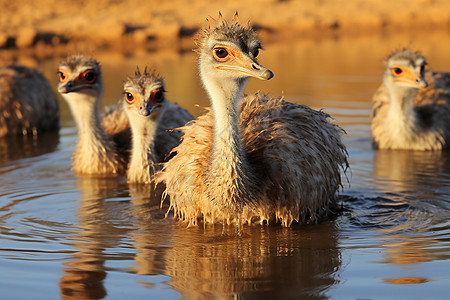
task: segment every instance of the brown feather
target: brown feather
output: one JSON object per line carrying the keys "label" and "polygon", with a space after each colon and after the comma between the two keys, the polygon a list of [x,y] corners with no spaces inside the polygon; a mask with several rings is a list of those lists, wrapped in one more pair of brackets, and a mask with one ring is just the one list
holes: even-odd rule
{"label": "brown feather", "polygon": [[257,94],[243,99],[241,106],[241,135],[248,158],[260,184],[260,191],[254,205],[244,206],[240,214],[230,211],[221,211],[219,203],[228,202],[230,192],[226,183],[215,187],[223,187],[212,190],[203,184],[206,180],[205,175],[211,159],[213,132],[213,117],[211,111],[182,128],[184,134],[182,143],[173,150],[178,154],[164,165],[164,172],[159,173],[159,181],[167,183],[166,195],[170,197],[170,206],[176,216],[192,224],[196,224],[199,218],[208,223],[225,222],[230,223],[261,222],[278,221],[287,227],[293,222],[314,222],[324,219],[338,208],[336,191],[341,187],[341,177],[340,170],[348,168],[347,153],[340,136],[341,130],[338,126],[328,122],[329,116],[322,112],[313,110],[305,106],[285,102],[280,98],[274,99],[262,94]]}
{"label": "brown feather", "polygon": [[34,135],[48,131],[55,131],[59,129],[59,104],[46,78],[39,71],[24,66],[16,65],[10,65],[5,67],[0,67],[0,137],[10,135]]}

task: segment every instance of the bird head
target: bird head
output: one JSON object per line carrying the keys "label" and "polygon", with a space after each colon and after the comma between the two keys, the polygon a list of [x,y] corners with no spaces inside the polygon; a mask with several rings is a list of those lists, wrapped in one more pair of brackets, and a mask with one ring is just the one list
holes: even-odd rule
{"label": "bird head", "polygon": [[384,81],[388,86],[392,86],[410,89],[413,88],[423,88],[428,86],[428,84],[424,77],[426,63],[426,59],[418,52],[414,52],[408,49],[405,49],[400,51],[395,52],[388,57],[385,64],[385,68]]}
{"label": "bird head", "polygon": [[82,56],[69,56],[60,63],[58,70],[59,79],[58,92],[64,95],[67,99],[71,93],[87,94],[96,98],[100,98],[103,90],[103,84],[102,84],[100,67],[99,63],[95,60],[91,58]]}
{"label": "bird head", "polygon": [[258,63],[257,58],[260,49],[262,49],[261,43],[255,32],[252,28],[243,26],[237,22],[237,14],[231,23],[225,22],[219,14],[218,25],[212,28],[205,29],[198,41],[200,57],[199,58],[199,66],[202,77],[209,76],[207,77],[233,78],[237,80],[252,77],[258,78],[264,80],[270,80],[273,76],[273,72]]}
{"label": "bird head", "polygon": [[143,74],[138,69],[134,76],[127,78],[124,84],[124,106],[126,111],[129,115],[132,113],[144,118],[157,118],[163,111],[165,100],[165,92],[163,80],[160,76],[153,72],[151,72],[146,68]]}

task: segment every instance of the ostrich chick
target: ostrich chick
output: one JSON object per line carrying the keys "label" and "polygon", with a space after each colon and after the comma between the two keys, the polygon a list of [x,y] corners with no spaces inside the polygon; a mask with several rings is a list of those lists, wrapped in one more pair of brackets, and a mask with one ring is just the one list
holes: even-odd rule
{"label": "ostrich chick", "polygon": [[[73,169],[76,173],[87,174],[97,174],[108,175],[117,174],[125,171],[127,158],[126,151],[129,146],[131,138],[128,121],[124,112],[117,108],[109,111],[108,115],[102,119],[99,112],[99,107],[103,89],[100,66],[98,62],[91,58],[82,56],[69,56],[60,63],[58,72],[60,81],[58,85],[58,90],[69,105],[77,125],[79,139],[75,150],[73,164]],[[109,132],[105,131],[104,123],[110,126]],[[123,136],[119,143],[118,136]]]}
{"label": "ostrich chick", "polygon": [[260,93],[242,98],[243,89],[249,76],[269,81],[274,74],[256,61],[261,44],[254,30],[243,26],[234,20],[230,23],[219,19],[218,25],[205,30],[199,40],[199,69],[201,79],[211,101],[212,110],[182,129],[185,133],[182,143],[174,149],[177,155],[166,163],[158,179],[166,183],[166,193],[170,199],[170,208],[176,216],[192,225],[202,220],[206,223],[231,223],[238,224],[256,222],[278,222],[287,227],[293,222],[314,222],[324,219],[337,209],[337,193],[341,185],[341,170],[347,167],[347,152],[341,140],[342,129],[328,121],[329,115],[305,106],[287,102],[280,98],[272,98]]}
{"label": "ostrich chick", "polygon": [[132,148],[131,157],[127,173],[127,178],[130,183],[147,183],[151,182],[159,163],[163,162],[171,150],[178,145],[182,134],[181,131],[173,129],[184,125],[193,118],[189,113],[179,106],[165,99],[165,92],[163,80],[160,76],[153,72],[148,71],[147,67],[142,74],[138,69],[133,77],[128,77],[124,84],[124,99],[123,104],[130,123],[132,134]]}
{"label": "ostrich chick", "polygon": [[[450,87],[450,74],[436,72],[425,75],[426,60],[420,53],[405,49],[393,53],[386,59],[382,84],[373,97],[373,105],[371,127],[374,147],[380,149],[430,150],[441,150],[447,148],[450,140],[450,106],[448,102]],[[429,85],[425,77],[429,80],[431,84]]]}
{"label": "ostrich chick", "polygon": [[11,135],[36,135],[43,132],[50,131],[57,131],[59,128],[59,105],[46,78],[41,73],[34,69],[19,65],[8,65],[10,66],[0,67],[0,137]]}

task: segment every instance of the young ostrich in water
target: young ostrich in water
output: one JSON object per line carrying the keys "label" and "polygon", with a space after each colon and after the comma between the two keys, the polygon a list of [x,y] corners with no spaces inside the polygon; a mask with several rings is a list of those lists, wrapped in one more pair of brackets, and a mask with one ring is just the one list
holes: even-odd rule
{"label": "young ostrich in water", "polygon": [[127,78],[124,84],[124,99],[123,104],[131,126],[132,136],[132,148],[131,157],[127,173],[128,181],[132,183],[148,183],[152,181],[157,165],[165,160],[168,152],[178,145],[181,137],[181,132],[173,129],[184,125],[193,118],[189,113],[179,106],[166,100],[163,79],[155,73],[148,71],[147,67],[142,74],[138,69],[134,76]]}
{"label": "young ostrich in water", "polygon": [[8,65],[10,66],[0,67],[0,137],[11,135],[36,135],[43,132],[50,131],[57,131],[59,128],[59,105],[46,78],[38,71],[24,66],[16,65]]}
{"label": "young ostrich in water", "polygon": [[329,115],[301,105],[291,103],[259,93],[242,99],[242,95],[247,79],[251,77],[267,80],[273,78],[273,73],[259,64],[256,59],[261,43],[254,31],[239,24],[234,19],[232,23],[220,20],[216,28],[205,29],[199,43],[199,69],[202,82],[209,95],[213,110],[183,128],[185,134],[181,144],[174,149],[177,155],[165,164],[159,179],[166,184],[166,193],[170,198],[170,208],[178,218],[187,221],[189,225],[194,224],[201,218],[206,224],[219,222],[240,224],[254,222],[267,223],[272,220],[288,226],[293,222],[315,222],[326,217],[338,207],[337,193],[341,185],[341,170],[348,166],[346,149],[341,140],[342,129],[328,122]]}
{"label": "young ostrich in water", "polygon": [[100,65],[97,61],[91,58],[82,56],[69,56],[60,63],[58,72],[60,80],[58,90],[69,105],[77,125],[79,138],[74,155],[73,169],[76,173],[87,174],[116,174],[125,171],[127,158],[127,150],[130,146],[131,134],[129,130],[129,124],[125,114],[119,108],[112,108],[102,119],[99,112],[99,108],[103,90]]}
{"label": "young ostrich in water", "polygon": [[426,61],[420,53],[406,49],[392,53],[386,60],[382,84],[373,97],[373,107],[371,128],[375,148],[385,149],[434,150],[441,150],[449,147],[450,137],[450,107],[449,103],[450,97],[450,74],[434,72],[427,77],[430,82],[430,86],[424,78]]}

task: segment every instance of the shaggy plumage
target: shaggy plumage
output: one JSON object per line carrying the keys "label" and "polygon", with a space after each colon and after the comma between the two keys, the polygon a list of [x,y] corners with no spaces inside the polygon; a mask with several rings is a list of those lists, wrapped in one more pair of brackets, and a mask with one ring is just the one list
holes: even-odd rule
{"label": "shaggy plumage", "polygon": [[431,150],[439,150],[446,149],[450,140],[450,74],[440,72],[425,72],[426,60],[419,52],[414,52],[408,49],[393,52],[386,60],[382,84],[373,97],[373,105],[371,129],[375,148],[384,149]]}
{"label": "shaggy plumage", "polygon": [[36,135],[42,132],[51,131],[55,131],[59,129],[59,105],[46,78],[38,71],[21,65],[8,65],[10,66],[0,67],[0,137],[11,135]]}
{"label": "shaggy plumage", "polygon": [[163,79],[155,73],[151,72],[146,69],[142,74],[138,69],[134,76],[127,78],[124,84],[124,97],[123,106],[129,119],[132,131],[132,146],[131,157],[127,173],[128,182],[139,183],[148,183],[153,180],[153,176],[158,168],[160,163],[166,159],[168,154],[173,148],[179,144],[181,136],[181,131],[173,129],[184,125],[193,118],[188,112],[176,104],[172,103],[165,99],[165,91]]}
{"label": "shaggy plumage", "polygon": [[268,80],[274,75],[255,60],[261,45],[256,33],[250,28],[246,28],[234,21],[230,24],[220,20],[215,28],[205,30],[200,40],[199,68],[201,77],[212,103],[212,110],[183,128],[184,136],[181,144],[173,150],[177,154],[164,165],[159,180],[166,184],[166,194],[170,199],[170,208],[176,216],[190,225],[202,220],[206,223],[225,223],[278,222],[287,227],[293,222],[315,222],[326,218],[338,207],[337,193],[341,185],[341,170],[348,166],[346,149],[341,140],[342,129],[328,121],[328,115],[301,105],[291,103],[259,93],[241,99],[246,80],[250,76]]}

